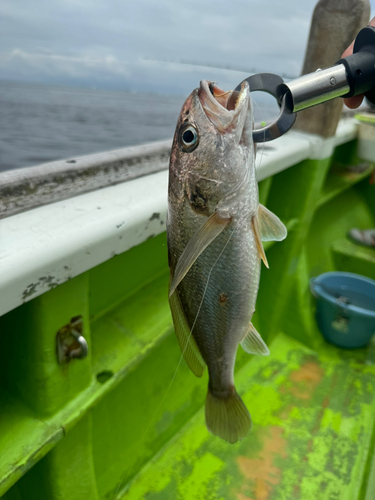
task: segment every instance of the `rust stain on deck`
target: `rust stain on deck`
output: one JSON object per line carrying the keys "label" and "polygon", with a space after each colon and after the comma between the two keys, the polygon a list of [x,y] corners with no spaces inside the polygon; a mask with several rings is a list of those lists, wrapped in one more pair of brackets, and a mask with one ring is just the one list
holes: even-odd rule
{"label": "rust stain on deck", "polygon": [[292,385],[288,388],[291,393],[297,398],[306,400],[311,399],[313,392],[323,377],[324,375],[324,371],[317,362],[313,361],[307,361],[297,370],[291,373],[290,378]]}
{"label": "rust stain on deck", "polygon": [[270,427],[270,435],[265,436],[263,448],[259,455],[260,458],[252,459],[243,456],[238,458],[238,464],[241,471],[247,480],[252,481],[250,486],[247,482],[243,485],[242,490],[247,489],[253,484],[254,497],[249,497],[242,492],[238,492],[237,496],[238,500],[268,500],[272,491],[274,485],[277,485],[280,481],[282,471],[272,463],[275,457],[286,458],[286,442],[282,435],[284,431],[278,427]]}

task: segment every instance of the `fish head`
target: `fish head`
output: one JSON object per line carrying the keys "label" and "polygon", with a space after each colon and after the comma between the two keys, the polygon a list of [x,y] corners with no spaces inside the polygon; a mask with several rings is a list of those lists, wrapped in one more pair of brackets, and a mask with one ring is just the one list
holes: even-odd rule
{"label": "fish head", "polygon": [[184,186],[184,192],[190,200],[198,199],[202,209],[201,213],[210,214],[219,201],[223,199],[229,192],[233,193],[237,186],[241,184],[249,169],[249,159],[253,161],[255,154],[254,145],[252,137],[253,121],[249,87],[247,81],[243,82],[239,92],[225,92],[212,82],[203,80],[198,88],[193,91],[184,103],[178,120],[171,154],[170,171],[170,188],[175,188],[177,183]]}
{"label": "fish head", "polygon": [[240,144],[250,147],[253,145],[252,134],[252,112],[249,85],[247,81],[242,82],[240,91],[232,91],[226,92],[221,89],[214,83],[203,80],[200,84],[198,91],[198,96],[202,107],[208,119],[221,136],[226,147],[236,146]]}

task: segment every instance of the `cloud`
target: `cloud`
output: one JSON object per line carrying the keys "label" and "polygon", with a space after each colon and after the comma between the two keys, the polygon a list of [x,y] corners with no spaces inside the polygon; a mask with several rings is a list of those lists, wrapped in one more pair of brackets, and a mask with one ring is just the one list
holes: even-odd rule
{"label": "cloud", "polygon": [[54,74],[68,74],[73,77],[81,78],[90,75],[93,71],[115,75],[128,76],[129,72],[124,64],[119,63],[116,57],[112,55],[107,55],[100,57],[94,54],[88,55],[70,55],[56,54],[48,52],[28,52],[18,48],[13,50],[8,54],[0,54],[0,66],[7,67],[22,68],[26,75],[30,70],[37,71],[41,74],[49,75]]}
{"label": "cloud", "polygon": [[[173,0],[141,0],[134,2],[118,0],[40,0],[2,0],[0,8],[0,67],[3,78],[104,86],[138,90],[153,90],[186,94],[201,78],[219,78],[222,85],[241,79],[245,74],[216,69],[203,65],[246,69],[295,75],[299,74],[304,54],[311,17],[316,0],[286,0],[282,2],[275,0],[226,0],[177,2]],[[178,64],[178,61],[195,63],[192,65]]]}

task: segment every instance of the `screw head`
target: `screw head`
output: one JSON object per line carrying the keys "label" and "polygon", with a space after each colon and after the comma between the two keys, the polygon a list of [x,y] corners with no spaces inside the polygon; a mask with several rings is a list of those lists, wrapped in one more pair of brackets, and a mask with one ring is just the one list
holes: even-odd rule
{"label": "screw head", "polygon": [[330,83],[331,85],[335,85],[336,84],[336,80],[335,77],[331,77],[330,79]]}

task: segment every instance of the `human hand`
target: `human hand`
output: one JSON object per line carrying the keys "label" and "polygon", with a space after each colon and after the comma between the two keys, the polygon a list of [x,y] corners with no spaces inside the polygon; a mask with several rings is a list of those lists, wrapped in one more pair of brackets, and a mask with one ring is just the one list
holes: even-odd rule
{"label": "human hand", "polygon": [[[355,109],[359,107],[364,99],[364,94],[359,95],[348,98],[344,98],[344,102],[347,107],[351,109]],[[349,56],[353,54],[354,41],[353,41],[350,46],[346,49],[342,55],[342,58]],[[370,21],[369,26],[375,27],[375,17]]]}

